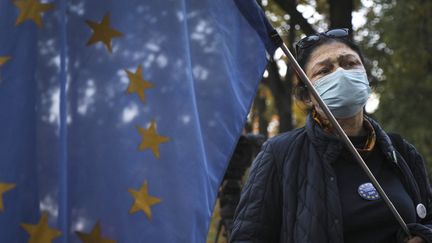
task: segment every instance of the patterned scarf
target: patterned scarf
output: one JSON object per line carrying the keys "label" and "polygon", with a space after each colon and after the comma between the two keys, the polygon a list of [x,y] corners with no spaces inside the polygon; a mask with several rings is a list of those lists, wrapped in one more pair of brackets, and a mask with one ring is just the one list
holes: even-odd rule
{"label": "patterned scarf", "polygon": [[[372,151],[375,145],[376,141],[376,134],[374,129],[370,122],[366,119],[363,119],[363,125],[368,133],[367,139],[363,148],[358,148],[356,149],[360,152],[368,152]],[[322,119],[318,113],[314,110],[312,110],[312,117],[323,130],[329,133],[333,133],[333,128],[330,122],[326,119]]]}

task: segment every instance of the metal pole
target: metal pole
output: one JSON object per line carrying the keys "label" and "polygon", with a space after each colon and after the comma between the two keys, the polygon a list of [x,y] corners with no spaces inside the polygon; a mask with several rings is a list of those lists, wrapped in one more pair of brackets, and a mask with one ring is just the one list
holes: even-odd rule
{"label": "metal pole", "polygon": [[[407,226],[403,219],[378,182],[354,146],[333,115],[316,90],[307,76],[287,47],[282,41],[280,46],[285,54],[291,62],[292,66],[302,81],[307,85],[308,91],[310,91],[317,101],[327,117],[335,129],[336,129],[337,133],[343,141],[347,147],[354,156],[356,160],[370,179],[372,183],[391,211],[396,218],[400,225],[407,235],[411,238],[411,235]],[[276,36],[272,36],[273,38]]]}

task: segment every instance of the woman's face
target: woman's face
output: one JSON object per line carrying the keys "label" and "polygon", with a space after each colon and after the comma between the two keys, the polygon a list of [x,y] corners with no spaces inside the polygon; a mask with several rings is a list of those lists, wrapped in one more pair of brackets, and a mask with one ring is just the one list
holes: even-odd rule
{"label": "woman's face", "polygon": [[313,51],[305,68],[306,75],[307,75],[313,84],[314,84],[316,80],[333,72],[339,67],[340,67],[346,70],[353,69],[360,69],[364,70],[364,67],[358,54],[345,44],[338,42],[334,42],[327,44],[323,44]]}

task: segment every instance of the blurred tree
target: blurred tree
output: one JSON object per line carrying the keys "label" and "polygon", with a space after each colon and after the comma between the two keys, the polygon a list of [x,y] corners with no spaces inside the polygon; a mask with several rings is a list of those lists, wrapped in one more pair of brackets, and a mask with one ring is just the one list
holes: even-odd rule
{"label": "blurred tree", "polygon": [[367,24],[359,32],[362,37],[367,56],[374,57],[370,62],[372,66],[372,73],[378,81],[377,89],[380,94],[380,104],[376,116],[387,130],[398,132],[416,146],[430,163],[432,162],[432,131],[430,127],[430,119],[432,114],[430,94],[432,93],[432,1],[428,0],[374,0],[374,4],[369,8]]}
{"label": "blurred tree", "polygon": [[352,12],[354,9],[354,1],[352,0],[328,0],[329,8],[330,28],[347,28],[352,29]]}

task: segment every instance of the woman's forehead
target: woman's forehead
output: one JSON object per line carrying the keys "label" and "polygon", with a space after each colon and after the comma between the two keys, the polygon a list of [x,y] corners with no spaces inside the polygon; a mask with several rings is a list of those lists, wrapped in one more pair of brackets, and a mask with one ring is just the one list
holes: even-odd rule
{"label": "woman's forehead", "polygon": [[315,49],[312,53],[309,59],[308,66],[310,67],[317,63],[321,62],[327,59],[334,60],[338,59],[341,56],[348,55],[353,55],[360,60],[360,58],[358,54],[348,46],[342,43],[338,42],[331,42],[333,43],[324,44]]}

